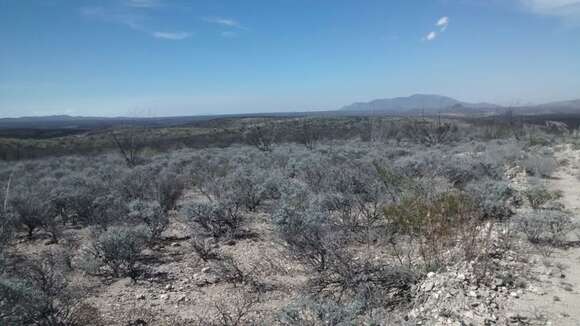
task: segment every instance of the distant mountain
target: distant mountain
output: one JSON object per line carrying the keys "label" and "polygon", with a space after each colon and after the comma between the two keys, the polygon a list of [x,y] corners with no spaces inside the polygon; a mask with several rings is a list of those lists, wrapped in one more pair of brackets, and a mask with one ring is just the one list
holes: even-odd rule
{"label": "distant mountain", "polygon": [[416,94],[408,97],[399,97],[387,99],[378,99],[368,102],[355,103],[341,108],[341,111],[353,111],[357,112],[368,111],[372,111],[384,113],[403,114],[422,112],[428,113],[474,113],[486,111],[491,111],[502,107],[494,104],[484,103],[470,103],[457,100],[453,98],[439,95],[420,94]]}
{"label": "distant mountain", "polygon": [[555,102],[551,102],[530,107],[523,111],[537,113],[580,113],[580,99],[575,99],[577,100],[561,101]]}

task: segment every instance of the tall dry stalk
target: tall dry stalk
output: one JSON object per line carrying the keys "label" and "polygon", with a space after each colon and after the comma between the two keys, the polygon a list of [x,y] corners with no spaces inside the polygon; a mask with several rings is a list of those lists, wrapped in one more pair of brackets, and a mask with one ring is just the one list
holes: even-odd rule
{"label": "tall dry stalk", "polygon": [[5,193],[3,205],[3,212],[6,213],[7,213],[7,207],[9,194],[11,183],[11,181],[16,170],[15,168],[14,168],[11,173],[8,180]]}

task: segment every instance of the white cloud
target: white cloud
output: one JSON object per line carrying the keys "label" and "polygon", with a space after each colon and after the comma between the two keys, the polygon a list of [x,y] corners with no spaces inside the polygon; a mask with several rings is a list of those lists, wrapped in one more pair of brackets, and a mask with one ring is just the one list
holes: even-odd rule
{"label": "white cloud", "polygon": [[430,32],[430,33],[425,36],[424,40],[429,41],[433,41],[437,36],[437,32],[433,31]]}
{"label": "white cloud", "polygon": [[447,28],[449,24],[449,19],[447,16],[443,16],[445,17],[442,17],[437,21],[436,26],[440,28],[441,32],[445,31]]}
{"label": "white cloud", "polygon": [[436,39],[440,33],[443,33],[447,28],[449,24],[449,18],[448,16],[444,16],[437,20],[438,21],[434,25],[439,28],[439,31],[432,31],[427,34],[423,39],[425,41],[432,41]]}
{"label": "white cloud", "polygon": [[168,40],[183,40],[190,37],[192,33],[182,32],[154,32],[150,34],[156,38]]}
{"label": "white cloud", "polygon": [[203,20],[209,23],[216,24],[228,27],[235,28],[243,29],[243,27],[240,23],[233,19],[220,17],[205,17],[207,18],[203,18]]}

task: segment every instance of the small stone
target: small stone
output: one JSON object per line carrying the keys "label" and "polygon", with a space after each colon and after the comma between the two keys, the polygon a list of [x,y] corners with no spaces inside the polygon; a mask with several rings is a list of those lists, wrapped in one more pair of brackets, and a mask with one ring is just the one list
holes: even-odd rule
{"label": "small stone", "polygon": [[519,298],[519,296],[517,292],[512,292],[511,291],[510,296],[514,298]]}
{"label": "small stone", "polygon": [[179,247],[182,245],[180,243],[174,242],[172,244],[171,242],[171,247]]}
{"label": "small stone", "polygon": [[473,302],[469,305],[471,305],[471,307],[478,307],[480,304],[480,302]]}
{"label": "small stone", "polygon": [[206,267],[202,268],[201,272],[203,273],[207,273],[211,271],[211,268],[209,267]]}
{"label": "small stone", "polygon": [[169,284],[165,286],[165,290],[169,291],[173,289],[173,286],[170,284]]}
{"label": "small stone", "polygon": [[169,294],[161,294],[159,298],[164,301],[168,300],[170,298]]}
{"label": "small stone", "polygon": [[427,282],[422,285],[422,289],[427,292],[431,291],[434,287],[434,283],[432,282]]}
{"label": "small stone", "polygon": [[436,275],[435,274],[434,272],[430,272],[427,274],[427,278],[432,278]]}
{"label": "small stone", "polygon": [[137,300],[143,300],[145,299],[145,295],[143,294],[137,294],[136,297]]}

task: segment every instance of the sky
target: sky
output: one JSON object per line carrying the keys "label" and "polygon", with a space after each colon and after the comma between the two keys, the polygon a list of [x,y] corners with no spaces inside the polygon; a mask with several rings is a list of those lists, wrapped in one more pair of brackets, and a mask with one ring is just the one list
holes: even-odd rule
{"label": "sky", "polygon": [[580,98],[580,0],[222,0],[0,0],[0,117],[66,114],[78,116],[155,116],[324,110],[336,109],[354,102],[424,93],[446,95],[465,101],[518,105]]}

